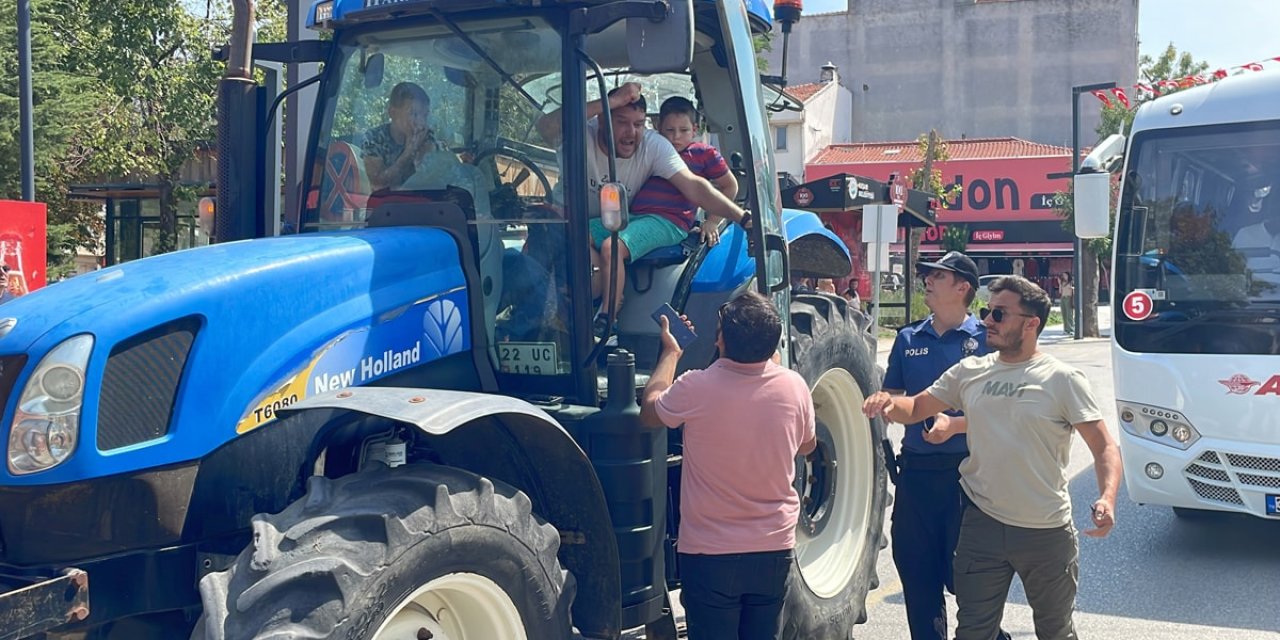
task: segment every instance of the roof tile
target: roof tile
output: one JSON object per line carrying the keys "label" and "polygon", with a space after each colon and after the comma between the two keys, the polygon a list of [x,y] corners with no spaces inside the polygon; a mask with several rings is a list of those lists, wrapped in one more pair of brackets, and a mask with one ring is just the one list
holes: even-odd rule
{"label": "roof tile", "polygon": [[[1071,156],[1071,148],[1033,142],[1013,137],[979,138],[944,141],[951,160],[968,160]],[[922,162],[923,158],[916,141],[884,142],[833,144],[820,151],[808,164],[812,165],[831,164],[862,164],[882,162]]]}
{"label": "roof tile", "polygon": [[786,86],[785,93],[802,103],[807,102],[823,88],[829,84],[829,82],[819,82]]}

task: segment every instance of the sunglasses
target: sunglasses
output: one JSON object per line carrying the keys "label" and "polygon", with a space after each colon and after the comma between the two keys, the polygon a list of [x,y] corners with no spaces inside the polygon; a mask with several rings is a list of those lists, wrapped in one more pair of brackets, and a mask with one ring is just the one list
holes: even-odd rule
{"label": "sunglasses", "polygon": [[986,320],[989,316],[993,318],[995,323],[999,323],[1003,322],[1004,318],[1009,315],[1016,315],[1029,318],[1034,316],[1029,314],[1009,312],[1001,308],[992,309],[984,307],[979,310],[980,319]]}

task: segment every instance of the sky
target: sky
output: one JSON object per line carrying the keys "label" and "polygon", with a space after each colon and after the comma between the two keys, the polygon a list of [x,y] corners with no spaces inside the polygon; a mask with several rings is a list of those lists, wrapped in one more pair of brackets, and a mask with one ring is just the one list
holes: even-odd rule
{"label": "sky", "polygon": [[[1140,53],[1156,57],[1171,41],[1180,51],[1189,51],[1196,59],[1208,62],[1211,70],[1236,66],[1280,56],[1280,38],[1276,35],[1280,24],[1280,0],[1141,0],[1139,7],[1139,25]],[[848,10],[848,0],[807,0],[804,4],[805,13],[822,13]],[[1280,62],[1271,61],[1266,65],[1270,69],[1280,68]]]}

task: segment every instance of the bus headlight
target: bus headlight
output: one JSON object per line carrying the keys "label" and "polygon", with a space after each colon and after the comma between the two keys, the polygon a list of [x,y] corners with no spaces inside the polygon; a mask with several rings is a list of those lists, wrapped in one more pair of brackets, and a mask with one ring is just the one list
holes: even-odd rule
{"label": "bus headlight", "polygon": [[1200,436],[1198,432],[1185,416],[1179,411],[1165,408],[1122,401],[1117,401],[1121,428],[1131,435],[1147,440],[1186,451]]}
{"label": "bus headlight", "polygon": [[85,372],[93,344],[92,336],[84,334],[66,340],[43,358],[28,380],[22,392],[10,429],[8,449],[8,470],[15,475],[24,475],[45,470],[64,462],[73,452],[78,441],[84,389]]}

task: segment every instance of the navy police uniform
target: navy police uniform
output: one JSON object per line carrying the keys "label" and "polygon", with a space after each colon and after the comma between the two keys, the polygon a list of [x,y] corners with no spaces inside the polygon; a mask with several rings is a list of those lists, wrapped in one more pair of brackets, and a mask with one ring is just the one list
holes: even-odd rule
{"label": "navy police uniform", "polygon": [[[939,446],[923,440],[924,427],[934,419],[930,418],[924,422],[907,425],[902,443],[891,529],[894,559],[903,587],[912,640],[947,638],[947,617],[942,588],[953,592],[952,561],[963,511],[958,466],[968,454],[966,438],[960,433]],[[988,354],[985,327],[970,314],[960,326],[939,336],[934,329],[932,315],[900,330],[890,352],[883,388],[904,390],[908,396],[924,391],[948,369],[966,356]]]}

